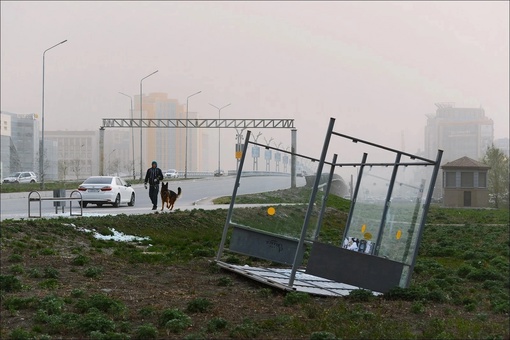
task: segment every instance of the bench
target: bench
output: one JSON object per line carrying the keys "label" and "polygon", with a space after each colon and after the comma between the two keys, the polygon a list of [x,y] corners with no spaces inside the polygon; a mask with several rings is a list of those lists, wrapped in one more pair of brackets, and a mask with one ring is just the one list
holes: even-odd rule
{"label": "bench", "polygon": [[[77,190],[73,190],[69,197],[42,197],[38,191],[31,191],[28,196],[28,218],[41,218],[42,206],[42,201],[53,201],[55,206],[55,213],[57,213],[58,205],[61,205],[56,202],[64,202],[69,201],[70,203],[69,210],[70,216],[83,216],[83,212],[82,197],[81,193]],[[39,215],[32,215],[31,210],[31,202],[39,202]],[[78,203],[80,207],[80,213],[73,213],[72,204],[73,201],[79,201]],[[64,213],[64,209],[62,205],[62,210]],[[78,196],[74,195],[77,192]]]}

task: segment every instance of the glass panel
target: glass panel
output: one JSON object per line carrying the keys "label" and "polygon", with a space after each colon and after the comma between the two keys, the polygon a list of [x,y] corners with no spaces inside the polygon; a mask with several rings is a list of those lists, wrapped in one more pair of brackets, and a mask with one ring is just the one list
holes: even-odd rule
{"label": "glass panel", "polygon": [[[281,165],[278,173],[275,168],[271,171],[253,171],[251,165],[245,161],[232,215],[231,222],[237,225],[298,240],[301,235],[302,229],[316,176],[316,170],[318,162],[312,162],[307,159],[297,156],[296,167],[302,169],[307,173],[297,172],[295,188],[291,189],[290,165],[287,169]],[[309,222],[306,237],[311,240],[316,232],[318,211],[321,206],[323,192],[320,190],[315,201],[314,212]],[[321,177],[321,183],[327,182],[327,174]],[[249,207],[252,203],[263,204],[263,206]]]}

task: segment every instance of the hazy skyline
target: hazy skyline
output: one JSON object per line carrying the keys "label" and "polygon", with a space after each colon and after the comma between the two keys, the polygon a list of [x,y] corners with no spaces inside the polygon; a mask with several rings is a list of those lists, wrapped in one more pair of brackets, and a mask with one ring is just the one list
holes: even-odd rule
{"label": "hazy skyline", "polygon": [[[45,130],[98,130],[104,118],[129,117],[130,100],[118,92],[138,96],[141,79],[154,71],[158,73],[143,81],[143,93],[163,92],[185,104],[187,95],[203,91],[189,100],[189,110],[197,112],[201,118],[217,118],[217,111],[209,102],[219,107],[232,103],[221,112],[223,118],[293,118],[298,132],[298,151],[318,153],[330,116],[337,119],[336,129],[341,132],[401,149],[403,134],[406,152],[423,150],[426,115],[435,113],[437,102],[454,102],[456,107],[483,107],[488,117],[494,120],[494,138],[509,137],[509,2],[444,1],[432,2],[235,2],[59,2],[1,1],[1,110],[21,114],[41,112],[42,90],[42,52],[66,38],[66,43],[47,52],[45,66]],[[232,157],[235,129],[222,131],[222,158]],[[290,131],[261,130],[262,136],[290,146]]]}

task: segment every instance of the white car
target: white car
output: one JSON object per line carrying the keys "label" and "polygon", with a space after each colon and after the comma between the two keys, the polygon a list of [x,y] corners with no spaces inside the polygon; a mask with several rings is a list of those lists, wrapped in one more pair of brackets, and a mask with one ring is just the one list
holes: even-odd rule
{"label": "white car", "polygon": [[95,204],[100,207],[104,204],[110,204],[117,208],[120,204],[127,203],[128,206],[134,206],[135,202],[135,194],[134,190],[129,183],[125,182],[122,178],[115,176],[92,176],[85,180],[78,188],[82,196],[82,205],[84,209],[89,204]]}
{"label": "white car", "polygon": [[37,182],[37,177],[34,172],[30,172],[27,171],[23,172],[16,172],[5,178],[4,177],[3,183],[33,183]]}
{"label": "white car", "polygon": [[179,177],[178,173],[175,169],[171,169],[169,170],[164,173],[164,177],[167,178],[177,178]]}

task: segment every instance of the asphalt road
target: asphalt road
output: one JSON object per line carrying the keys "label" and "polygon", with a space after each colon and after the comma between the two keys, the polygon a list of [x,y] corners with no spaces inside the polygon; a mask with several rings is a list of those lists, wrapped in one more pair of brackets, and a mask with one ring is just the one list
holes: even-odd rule
{"label": "asphalt road", "polygon": [[[232,195],[234,189],[235,177],[230,175],[225,177],[179,180],[170,180],[169,189],[176,191],[179,186],[182,190],[182,194],[175,204],[174,209],[187,210],[199,208],[206,209],[228,208],[228,205],[213,205],[211,200],[217,197]],[[117,208],[107,205],[100,207],[90,205],[83,209],[83,216],[95,216],[125,214],[143,214],[160,212],[162,202],[158,199],[158,210],[153,211],[147,190],[141,185],[134,185],[136,197],[135,206],[130,207],[123,205]],[[276,190],[290,187],[290,177],[271,176],[263,177],[242,177],[237,193],[238,195]],[[11,194],[1,194],[0,220],[28,218],[28,192]],[[52,201],[41,201],[41,216],[45,218],[58,217],[69,217],[69,201],[62,214],[61,207],[55,214],[55,208]],[[32,202],[30,208],[32,216],[39,216],[39,202]],[[80,209],[77,202],[73,202],[73,214],[79,213]],[[40,192],[42,197],[52,197],[53,191]],[[297,178],[297,186],[304,185],[304,178]],[[66,197],[70,195],[72,190],[66,190]],[[165,207],[164,212],[170,212]]]}

